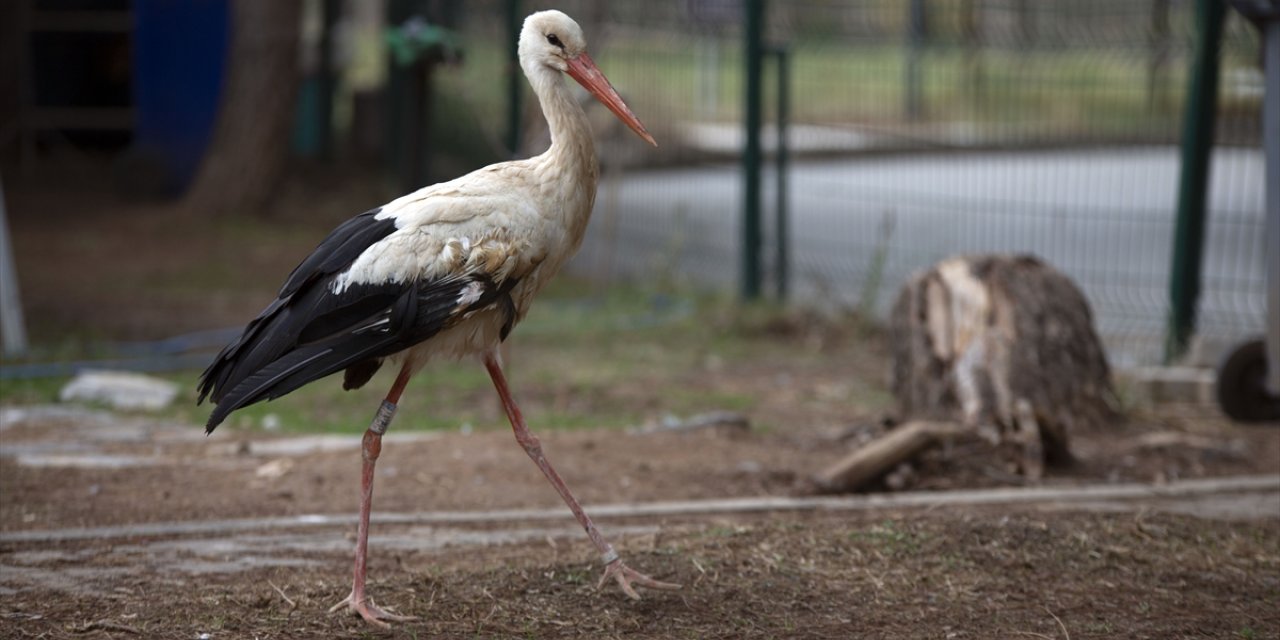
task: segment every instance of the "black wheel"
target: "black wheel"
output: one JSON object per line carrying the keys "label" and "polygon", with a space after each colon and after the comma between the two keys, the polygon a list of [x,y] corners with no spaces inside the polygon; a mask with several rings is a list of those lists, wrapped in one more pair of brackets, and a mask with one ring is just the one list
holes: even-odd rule
{"label": "black wheel", "polygon": [[1219,404],[1224,413],[1234,420],[1244,422],[1280,421],[1280,398],[1269,393],[1266,387],[1267,361],[1265,343],[1261,338],[1242,343],[1232,351],[1218,369],[1216,395]]}

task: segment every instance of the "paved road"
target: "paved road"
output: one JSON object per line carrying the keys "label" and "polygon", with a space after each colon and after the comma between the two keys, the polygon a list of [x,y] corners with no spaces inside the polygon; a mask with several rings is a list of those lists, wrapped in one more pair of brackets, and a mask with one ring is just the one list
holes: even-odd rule
{"label": "paved road", "polygon": [[[797,295],[854,304],[868,296],[883,315],[901,282],[912,272],[951,254],[984,251],[1030,251],[1042,256],[1077,280],[1090,298],[1118,365],[1149,361],[1158,356],[1164,320],[1179,164],[1175,147],[1071,151],[918,155],[807,162],[796,165],[789,174],[794,284]],[[737,166],[636,173],[620,178],[606,177],[598,197],[596,217],[575,268],[593,273],[645,278],[674,278],[717,287],[736,287],[741,189]],[[1263,161],[1260,151],[1227,149],[1214,152],[1200,327],[1205,335],[1226,344],[1262,329],[1265,306],[1263,296]],[[879,288],[873,284],[878,246],[884,249]],[[773,194],[766,192],[767,217],[772,218]]]}

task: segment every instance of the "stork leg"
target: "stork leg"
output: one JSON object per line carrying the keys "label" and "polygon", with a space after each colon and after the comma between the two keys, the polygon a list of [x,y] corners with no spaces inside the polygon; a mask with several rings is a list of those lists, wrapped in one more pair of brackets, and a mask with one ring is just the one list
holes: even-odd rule
{"label": "stork leg", "polygon": [[612,546],[607,542],[543,453],[539,439],[529,431],[522,414],[511,395],[496,350],[488,350],[483,357],[484,364],[491,377],[505,409],[517,440],[562,498],[586,532],[592,543],[601,554],[605,569],[596,589],[601,588],[612,577],[631,599],[641,599],[633,585],[654,589],[671,590],[681,589],[681,585],[655,580],[626,566]]}
{"label": "stork leg", "polygon": [[348,609],[374,625],[385,628],[391,626],[384,621],[406,621],[416,619],[411,616],[403,616],[392,614],[376,606],[365,593],[368,533],[372,499],[375,464],[380,453],[382,436],[388,428],[396,410],[396,405],[410,377],[410,372],[407,364],[401,371],[378,411],[372,423],[363,436],[360,515],[355,553],[353,588],[349,595],[330,609],[331,613],[343,608]]}

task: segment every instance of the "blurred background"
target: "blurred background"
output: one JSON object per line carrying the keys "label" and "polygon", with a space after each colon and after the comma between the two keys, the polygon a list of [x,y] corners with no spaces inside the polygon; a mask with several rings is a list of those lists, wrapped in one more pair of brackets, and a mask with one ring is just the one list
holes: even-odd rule
{"label": "blurred background", "polygon": [[[659,141],[657,150],[644,145],[593,102],[603,174],[589,236],[548,308],[579,310],[621,290],[643,300],[624,314],[630,326],[677,315],[704,297],[856,317],[871,326],[883,321],[901,284],[911,273],[951,254],[1030,251],[1074,278],[1091,302],[1113,366],[1134,367],[1185,357],[1211,366],[1229,346],[1264,330],[1262,81],[1258,32],[1238,14],[1191,0],[828,0],[753,2],[745,0],[651,0],[647,2],[382,0],[15,0],[3,4],[0,151],[16,281],[8,285],[7,309],[21,305],[25,349],[9,348],[10,375],[68,372],[61,364],[91,358],[138,359],[139,367],[201,366],[215,348],[266,303],[289,269],[337,222],[404,192],[501,160],[539,153],[548,140],[539,110],[513,62],[515,35],[525,14],[554,5],[582,23],[596,61]],[[1208,175],[1200,296],[1172,276],[1181,169],[1189,121],[1209,127]],[[1197,108],[1189,78],[1206,5],[1222,20],[1218,68]],[[1171,297],[1189,296],[1194,314],[1169,348]],[[534,318],[530,332],[562,323]]]}

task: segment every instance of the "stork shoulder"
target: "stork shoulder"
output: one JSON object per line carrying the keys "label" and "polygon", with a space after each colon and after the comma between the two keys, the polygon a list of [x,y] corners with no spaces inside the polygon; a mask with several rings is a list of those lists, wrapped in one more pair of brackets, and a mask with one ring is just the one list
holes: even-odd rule
{"label": "stork shoulder", "polygon": [[508,280],[521,278],[541,260],[542,252],[506,227],[485,227],[438,224],[400,229],[370,246],[333,280],[330,287],[334,293],[340,293],[350,286],[431,281],[476,276],[482,276],[500,284]]}
{"label": "stork shoulder", "polygon": [[503,224],[503,219],[536,213],[527,173],[518,161],[491,165],[453,180],[428,186],[393,200],[382,207],[377,217],[394,220],[399,228],[428,226],[435,224],[463,224],[474,220],[484,224]]}

